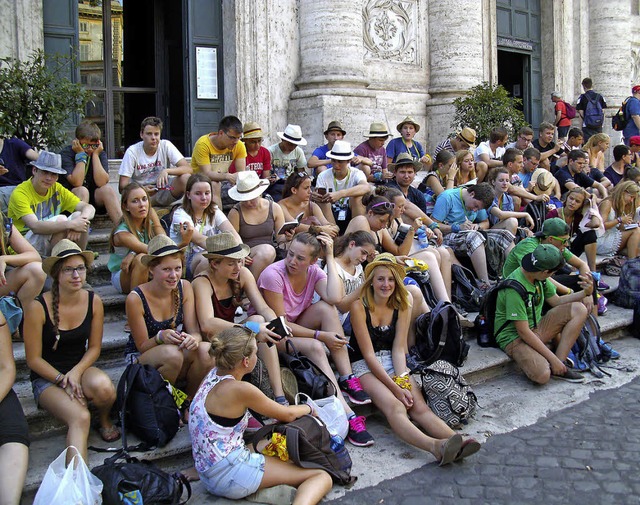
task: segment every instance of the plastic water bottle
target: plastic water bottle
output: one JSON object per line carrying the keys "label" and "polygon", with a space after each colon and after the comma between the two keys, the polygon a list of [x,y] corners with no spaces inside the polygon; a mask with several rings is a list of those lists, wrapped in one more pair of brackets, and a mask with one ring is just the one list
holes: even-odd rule
{"label": "plastic water bottle", "polygon": [[343,438],[338,435],[332,435],[331,438],[330,446],[333,451],[337,453],[339,451],[344,447],[344,442]]}
{"label": "plastic water bottle", "polygon": [[419,247],[422,249],[429,247],[429,243],[426,232],[423,226],[417,229],[416,235],[418,239]]}
{"label": "plastic water bottle", "polygon": [[488,331],[488,325],[486,320],[483,315],[479,315],[477,323],[477,342],[480,347],[491,347],[492,345]]}

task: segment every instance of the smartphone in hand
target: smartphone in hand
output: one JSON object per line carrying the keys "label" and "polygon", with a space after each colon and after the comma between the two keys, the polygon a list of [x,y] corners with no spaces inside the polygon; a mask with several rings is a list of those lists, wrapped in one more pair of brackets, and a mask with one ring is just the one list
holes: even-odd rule
{"label": "smartphone in hand", "polygon": [[267,328],[268,329],[274,332],[280,336],[280,339],[288,337],[288,332],[284,316],[279,316],[268,323]]}

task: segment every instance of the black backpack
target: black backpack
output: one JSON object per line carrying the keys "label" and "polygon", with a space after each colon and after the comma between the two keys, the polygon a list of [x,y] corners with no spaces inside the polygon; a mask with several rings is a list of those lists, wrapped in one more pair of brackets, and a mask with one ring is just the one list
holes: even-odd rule
{"label": "black backpack", "polygon": [[484,292],[478,288],[474,274],[468,268],[455,264],[452,267],[452,298],[454,302],[468,312],[479,312]]}
{"label": "black backpack", "polygon": [[595,92],[595,98],[591,100],[588,93],[586,93],[582,96],[588,101],[584,113],[584,123],[586,127],[593,128],[599,128],[603,126],[604,120],[604,114],[601,102],[601,96]]}
{"label": "black backpack", "polygon": [[428,271],[418,271],[414,270],[412,271],[407,271],[406,275],[417,282],[420,288],[426,302],[428,306],[432,309],[437,305],[438,301],[432,286],[430,282],[430,275]]}
{"label": "black backpack", "polygon": [[[506,321],[501,327],[496,330],[494,326],[498,293],[504,289],[513,288],[520,296],[527,307],[531,295],[521,283],[514,279],[504,279],[489,289],[484,297],[480,312],[476,318],[474,324],[477,334],[478,344],[482,347],[498,347],[496,340],[496,336],[506,327],[509,321]],[[533,313],[535,319],[535,310]]]}
{"label": "black backpack", "polygon": [[546,203],[542,202],[532,201],[527,204],[524,210],[531,216],[534,222],[534,227],[532,231],[535,233],[541,231],[546,218]]}
{"label": "black backpack", "polygon": [[631,97],[627,97],[623,102],[621,106],[618,110],[612,117],[611,122],[613,130],[618,131],[623,131],[627,124],[629,120],[626,113],[626,108],[628,101]]}
{"label": "black backpack", "polygon": [[290,461],[303,468],[323,469],[330,474],[334,482],[344,485],[350,485],[358,479],[350,474],[352,463],[347,449],[343,444],[336,453],[331,447],[331,435],[322,421],[310,415],[305,415],[289,423],[276,423],[262,427],[253,435],[253,446],[257,447],[258,442],[266,438],[271,438],[272,433],[278,433],[286,436],[286,445]]}
{"label": "black backpack", "polygon": [[116,408],[121,411],[131,432],[135,434],[148,448],[164,446],[175,436],[179,428],[180,415],[172,394],[168,389],[167,384],[158,370],[149,365],[136,364],[129,364],[123,373],[118,384],[117,393]]}
{"label": "black backpack", "polygon": [[444,360],[456,366],[462,366],[467,357],[470,347],[464,339],[457,312],[451,303],[446,301],[440,301],[431,312],[420,315],[416,320],[415,335],[416,343],[411,350],[411,355],[424,366],[428,366],[438,360]]}

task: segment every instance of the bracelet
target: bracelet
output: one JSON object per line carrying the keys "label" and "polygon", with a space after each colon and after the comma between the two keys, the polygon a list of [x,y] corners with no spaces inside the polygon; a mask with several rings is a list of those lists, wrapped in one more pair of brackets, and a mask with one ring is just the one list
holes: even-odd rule
{"label": "bracelet", "polygon": [[260,325],[258,322],[252,321],[248,321],[244,323],[244,327],[246,328],[253,333],[258,334],[260,331]]}
{"label": "bracelet", "polygon": [[461,232],[460,231],[460,225],[456,223],[455,223],[451,225],[451,231],[455,233]]}
{"label": "bracelet", "polygon": [[162,336],[162,330],[161,330],[156,334],[155,339],[157,345],[161,345],[165,343],[164,342]]}
{"label": "bracelet", "polygon": [[59,372],[54,381],[55,385],[57,385],[61,382],[64,377],[64,374],[60,373]]}
{"label": "bracelet", "polygon": [[439,224],[436,222],[434,221],[428,225],[428,228],[432,230],[436,230],[434,229],[439,228]]}
{"label": "bracelet", "polygon": [[319,336],[320,332],[319,330],[315,330],[314,335],[314,337],[313,338],[317,340]]}
{"label": "bracelet", "polygon": [[566,294],[568,295],[573,293],[574,291],[572,289],[568,288],[568,292]]}
{"label": "bracelet", "polygon": [[456,178],[447,178],[447,182],[453,182],[455,179]]}
{"label": "bracelet", "polygon": [[88,160],[88,156],[86,152],[79,152],[81,153],[76,153],[75,158],[75,163],[82,162],[86,164]]}
{"label": "bracelet", "polygon": [[619,217],[617,219],[618,224],[622,224],[622,219],[623,218]]}
{"label": "bracelet", "polygon": [[310,410],[309,415],[313,415],[313,408],[310,404],[306,404],[309,408]]}

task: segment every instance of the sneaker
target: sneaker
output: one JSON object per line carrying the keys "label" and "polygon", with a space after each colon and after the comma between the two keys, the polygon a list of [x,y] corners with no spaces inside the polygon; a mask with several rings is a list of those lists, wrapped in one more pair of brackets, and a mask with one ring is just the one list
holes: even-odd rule
{"label": "sneaker", "polygon": [[570,351],[565,364],[569,367],[575,370],[580,371],[587,371],[589,368],[584,361],[582,361],[575,355],[573,351]]}
{"label": "sneaker", "polygon": [[608,300],[605,296],[601,295],[598,295],[597,306],[597,310],[598,316],[603,316],[608,310],[607,306],[608,302]]}
{"label": "sneaker", "polygon": [[601,339],[599,343],[601,347],[607,350],[607,351],[610,355],[610,359],[615,360],[620,358],[620,353],[613,349],[610,343],[606,342]]}
{"label": "sneaker", "polygon": [[248,421],[247,427],[245,431],[248,433],[253,433],[257,431],[263,427],[263,424],[252,416],[253,415],[250,415]]}
{"label": "sneaker", "polygon": [[343,393],[347,395],[350,401],[355,404],[362,405],[371,403],[371,399],[367,393],[362,388],[359,378],[355,377],[352,373],[347,379],[342,380],[338,380],[339,386]]}
{"label": "sneaker", "polygon": [[569,368],[568,368],[566,372],[562,375],[552,375],[552,378],[559,380],[562,380],[573,383],[583,383],[585,380],[584,376],[577,372]]}
{"label": "sneaker", "polygon": [[599,280],[598,283],[597,287],[598,291],[605,291],[610,289],[610,287],[608,284],[601,280]]}
{"label": "sneaker", "polygon": [[374,438],[366,431],[365,416],[358,416],[349,420],[349,429],[347,437],[350,443],[356,446],[363,447],[369,446],[374,444]]}

